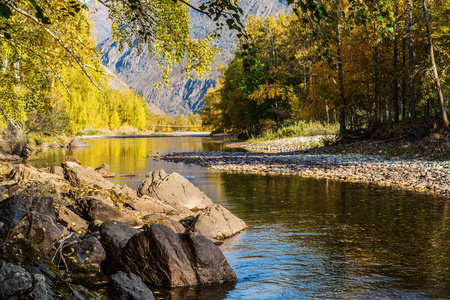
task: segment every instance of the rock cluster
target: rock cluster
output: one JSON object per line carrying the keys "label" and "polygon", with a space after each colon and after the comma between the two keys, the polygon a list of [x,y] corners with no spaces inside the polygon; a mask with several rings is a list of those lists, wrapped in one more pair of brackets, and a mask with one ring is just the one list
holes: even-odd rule
{"label": "rock cluster", "polygon": [[[216,239],[224,239],[246,229],[245,223],[220,205],[215,205],[207,196],[178,173],[167,174],[162,170],[148,173],[138,192],[126,186],[115,185],[91,168],[67,160],[58,167],[37,169],[27,165],[16,165],[0,183],[0,299],[100,299],[102,295],[91,290],[103,291],[111,299],[154,299],[148,286],[181,287],[237,281],[236,275],[215,243]],[[196,219],[191,229],[185,229],[182,224],[184,219]],[[108,282],[107,286],[101,286],[101,282]]]}

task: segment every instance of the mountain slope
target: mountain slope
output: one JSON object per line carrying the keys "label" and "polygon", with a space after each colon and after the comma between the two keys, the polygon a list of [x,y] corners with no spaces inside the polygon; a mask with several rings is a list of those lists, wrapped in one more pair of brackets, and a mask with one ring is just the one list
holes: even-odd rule
{"label": "mountain slope", "polygon": [[[97,46],[103,52],[102,63],[137,92],[145,98],[147,102],[155,105],[170,115],[187,114],[191,111],[197,113],[203,105],[202,99],[208,89],[214,86],[219,75],[217,65],[227,65],[235,49],[234,42],[234,31],[224,30],[214,44],[221,49],[222,55],[217,56],[213,69],[212,75],[196,81],[186,79],[180,71],[175,70],[171,78],[172,88],[162,87],[158,90],[151,85],[161,81],[160,72],[161,70],[156,61],[147,51],[140,56],[137,55],[137,49],[133,46],[120,53],[117,44],[110,39],[106,39]],[[244,20],[250,15],[275,15],[288,10],[285,1],[263,0],[247,0],[239,3],[244,11]],[[214,31],[214,23],[205,16],[195,11],[190,11],[190,20],[193,38],[202,38],[205,34]],[[97,31],[102,31],[102,39],[104,35],[104,24],[98,16],[93,18],[96,25]],[[194,5],[198,5],[201,0],[189,1]]]}

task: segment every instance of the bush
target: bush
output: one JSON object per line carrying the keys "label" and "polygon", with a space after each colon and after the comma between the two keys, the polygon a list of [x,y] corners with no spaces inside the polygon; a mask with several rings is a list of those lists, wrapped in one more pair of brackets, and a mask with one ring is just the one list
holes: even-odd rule
{"label": "bush", "polygon": [[323,124],[319,122],[309,122],[301,121],[293,122],[291,121],[274,127],[252,141],[262,141],[273,140],[292,137],[301,136],[333,135],[335,135],[338,131],[338,124]]}

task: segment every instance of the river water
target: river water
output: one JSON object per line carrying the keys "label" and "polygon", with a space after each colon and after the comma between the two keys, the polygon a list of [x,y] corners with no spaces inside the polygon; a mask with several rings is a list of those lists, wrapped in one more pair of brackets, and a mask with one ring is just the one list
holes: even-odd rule
{"label": "river water", "polygon": [[78,159],[85,165],[95,168],[106,162],[117,175],[133,173],[138,177],[116,177],[115,182],[137,188],[146,172],[162,168],[168,172],[177,172],[186,177],[217,203],[223,205],[246,222],[249,227],[246,231],[226,241],[221,247],[230,264],[236,271],[239,281],[234,284],[168,291],[154,290],[156,299],[206,299],[210,300],[231,299],[450,299],[450,239],[448,203],[441,198],[370,185],[343,183],[337,181],[310,179],[291,176],[243,175],[214,172],[195,165],[167,162],[153,158],[166,153],[196,151],[221,151],[225,149],[225,141],[204,137],[153,137],[87,140],[91,148],[76,152],[61,149],[38,154],[31,163],[39,168],[58,164],[69,155]]}

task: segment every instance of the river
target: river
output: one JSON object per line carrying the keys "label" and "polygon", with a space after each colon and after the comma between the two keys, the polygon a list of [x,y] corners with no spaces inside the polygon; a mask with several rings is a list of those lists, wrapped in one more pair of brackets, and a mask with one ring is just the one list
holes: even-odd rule
{"label": "river", "polygon": [[[69,155],[80,160],[82,164],[95,168],[106,162],[117,175],[115,182],[137,188],[146,172],[162,168],[167,172],[177,172],[186,177],[218,204],[223,205],[246,222],[249,227],[245,232],[225,241],[221,248],[239,278],[236,284],[185,289],[172,291],[154,290],[156,299],[385,299],[450,299],[450,239],[448,202],[438,197],[371,185],[344,183],[336,181],[311,179],[291,176],[245,175],[219,173],[194,165],[162,161],[153,157],[173,152],[224,151],[226,141],[204,137],[152,137],[148,138],[126,138],[86,140],[93,147],[80,151],[54,150],[36,155],[30,163],[38,168],[59,164]],[[137,174],[137,177],[120,177],[130,173]]]}

